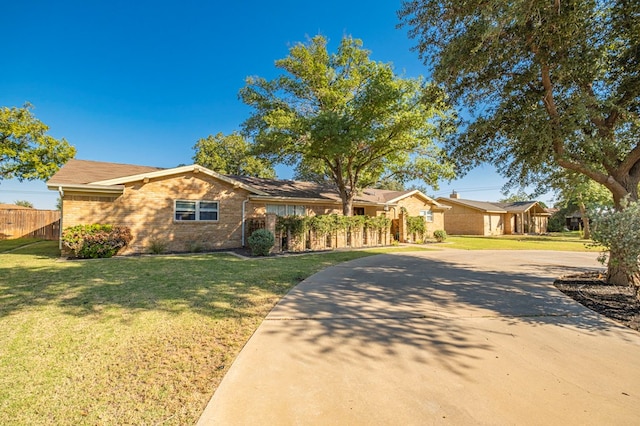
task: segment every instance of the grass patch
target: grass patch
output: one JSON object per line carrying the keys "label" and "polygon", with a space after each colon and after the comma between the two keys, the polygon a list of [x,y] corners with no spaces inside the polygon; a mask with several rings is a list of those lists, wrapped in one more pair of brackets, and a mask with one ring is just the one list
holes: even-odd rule
{"label": "grass patch", "polygon": [[578,251],[582,252],[589,251],[598,252],[599,248],[590,247],[586,246],[593,241],[581,239],[577,232],[569,233],[557,233],[546,235],[507,235],[490,237],[480,236],[449,236],[446,241],[451,244],[448,247],[467,250],[542,250],[565,251]]}
{"label": "grass patch", "polygon": [[14,239],[0,240],[0,253],[6,252],[17,248],[23,246],[37,242],[42,241],[42,240],[34,238],[21,238],[19,239]]}
{"label": "grass patch", "polygon": [[63,425],[156,424],[173,425],[194,424],[235,357],[275,303],[297,283],[315,272],[337,263],[375,254],[420,249],[399,247],[247,260],[224,254],[173,255],[72,261],[59,261],[57,242],[44,241],[0,255],[0,420],[0,424],[58,424]]}

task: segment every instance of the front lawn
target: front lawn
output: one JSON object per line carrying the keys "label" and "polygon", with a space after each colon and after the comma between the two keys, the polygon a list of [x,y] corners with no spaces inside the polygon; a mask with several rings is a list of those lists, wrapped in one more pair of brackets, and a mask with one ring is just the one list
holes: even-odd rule
{"label": "front lawn", "polygon": [[194,424],[235,357],[274,304],[295,284],[319,270],[337,263],[382,252],[409,250],[405,248],[328,253],[291,257],[243,260],[229,254],[210,254],[133,257],[80,261],[62,261],[58,259],[57,242],[44,241],[0,254],[0,409],[0,424],[58,425],[167,424],[175,425]]}
{"label": "front lawn", "polygon": [[596,252],[600,249],[586,246],[592,241],[581,239],[577,232],[568,232],[566,233],[556,233],[545,235],[507,235],[491,237],[479,236],[449,236],[446,240],[448,247],[467,250],[543,250],[566,251],[592,251]]}

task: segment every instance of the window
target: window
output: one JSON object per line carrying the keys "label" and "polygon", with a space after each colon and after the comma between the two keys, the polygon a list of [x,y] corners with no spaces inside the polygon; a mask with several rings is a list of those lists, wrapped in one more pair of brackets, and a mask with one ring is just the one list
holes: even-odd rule
{"label": "window", "polygon": [[176,200],[175,202],[174,217],[176,221],[217,221],[219,212],[219,203],[215,201],[198,201]]}
{"label": "window", "polygon": [[433,222],[433,211],[429,210],[421,210],[419,213],[420,216],[424,216],[426,222]]}
{"label": "window", "polygon": [[279,216],[291,216],[295,215],[300,216],[304,216],[306,213],[306,208],[302,205],[288,205],[266,204],[266,213],[274,213]]}

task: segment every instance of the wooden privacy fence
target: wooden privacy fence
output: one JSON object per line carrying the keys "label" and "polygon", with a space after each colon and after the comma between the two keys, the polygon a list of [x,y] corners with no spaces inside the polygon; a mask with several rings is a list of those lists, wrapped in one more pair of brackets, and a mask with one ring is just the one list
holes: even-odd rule
{"label": "wooden privacy fence", "polygon": [[56,210],[15,209],[4,209],[0,211],[0,239],[35,238],[50,240],[58,240],[60,232],[60,211]]}

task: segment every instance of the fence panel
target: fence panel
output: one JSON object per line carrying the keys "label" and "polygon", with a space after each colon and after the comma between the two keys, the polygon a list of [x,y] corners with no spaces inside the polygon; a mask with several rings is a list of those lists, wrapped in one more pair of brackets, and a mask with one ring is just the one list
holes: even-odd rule
{"label": "fence panel", "polygon": [[60,211],[56,210],[15,209],[4,209],[0,211],[0,239],[35,238],[50,240],[58,240],[60,232]]}

